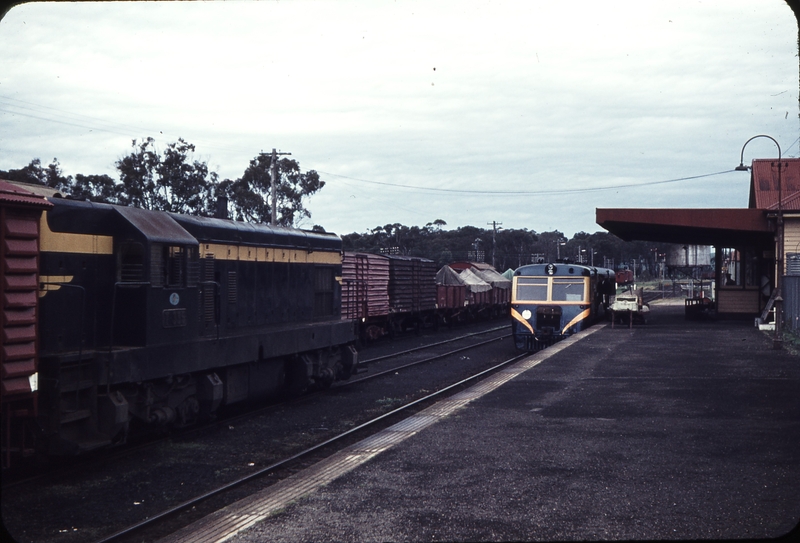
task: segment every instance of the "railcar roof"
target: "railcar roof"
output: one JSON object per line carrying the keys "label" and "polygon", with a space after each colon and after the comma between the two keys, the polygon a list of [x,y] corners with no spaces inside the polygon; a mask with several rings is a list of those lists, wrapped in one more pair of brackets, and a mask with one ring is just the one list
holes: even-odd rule
{"label": "railcar roof", "polygon": [[[517,269],[514,273],[515,276],[588,276],[592,274],[592,268],[576,264],[560,263],[550,263],[548,264],[535,264],[523,266]],[[551,266],[552,272],[548,271]]]}

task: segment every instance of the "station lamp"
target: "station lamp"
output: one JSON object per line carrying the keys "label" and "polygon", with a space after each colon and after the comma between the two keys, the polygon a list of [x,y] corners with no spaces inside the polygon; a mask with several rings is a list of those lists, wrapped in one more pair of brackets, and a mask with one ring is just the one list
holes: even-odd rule
{"label": "station lamp", "polygon": [[783,266],[784,238],[784,230],[782,200],[782,156],[780,146],[776,140],[769,135],[755,135],[745,142],[742,148],[740,158],[740,165],[735,167],[735,171],[747,171],[751,169],[743,164],[743,158],[744,150],[748,143],[757,138],[767,138],[774,142],[778,149],[778,185],[776,251],[775,296],[774,300],[775,308],[775,335],[773,341],[773,349],[782,349],[783,340],[782,325],[783,316],[781,284],[781,279],[784,272]]}

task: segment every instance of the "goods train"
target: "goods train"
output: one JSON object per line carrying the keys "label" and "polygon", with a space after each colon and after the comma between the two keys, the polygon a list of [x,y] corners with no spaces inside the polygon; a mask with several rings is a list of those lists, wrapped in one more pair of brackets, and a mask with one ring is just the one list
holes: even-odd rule
{"label": "goods train", "polygon": [[438,272],[434,262],[425,258],[346,252],[343,259],[342,288],[342,318],[356,320],[361,340],[369,341],[405,330],[448,324],[507,315],[510,296],[511,281],[496,272],[492,266],[482,263],[458,262],[443,266]]}
{"label": "goods train", "polygon": [[621,268],[616,271],[616,281],[618,285],[626,285],[634,283],[634,278],[633,271],[625,266],[625,268]]}
{"label": "goods train", "polygon": [[3,465],[7,465],[12,452],[30,453],[34,448],[47,455],[73,454],[125,441],[132,426],[185,426],[199,418],[210,417],[222,406],[326,386],[357,371],[356,332],[353,321],[341,319],[342,244],[336,235],[103,204],[37,196],[31,187],[0,182],[3,311],[2,408]]}
{"label": "goods train", "polygon": [[541,349],[582,330],[606,315],[610,298],[616,293],[616,276],[614,270],[564,263],[550,263],[521,266],[513,274],[511,307],[512,331],[516,347],[521,350],[534,351]]}

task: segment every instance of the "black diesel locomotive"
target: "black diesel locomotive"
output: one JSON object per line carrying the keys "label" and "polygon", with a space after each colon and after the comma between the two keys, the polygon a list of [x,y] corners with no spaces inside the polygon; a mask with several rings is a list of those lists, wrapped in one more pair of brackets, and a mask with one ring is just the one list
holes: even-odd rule
{"label": "black diesel locomotive", "polygon": [[582,330],[606,315],[610,297],[616,294],[615,274],[613,270],[566,263],[551,263],[521,266],[513,274],[511,307],[512,331],[516,347],[521,350],[534,351],[541,349]]}
{"label": "black diesel locomotive", "polygon": [[125,441],[131,424],[184,426],[214,413],[220,406],[331,385],[334,380],[346,379],[357,370],[356,335],[352,321],[340,320],[342,259],[341,239],[335,235],[102,204],[50,198],[53,207],[43,214],[40,222],[38,415],[36,427],[47,454],[71,454]]}

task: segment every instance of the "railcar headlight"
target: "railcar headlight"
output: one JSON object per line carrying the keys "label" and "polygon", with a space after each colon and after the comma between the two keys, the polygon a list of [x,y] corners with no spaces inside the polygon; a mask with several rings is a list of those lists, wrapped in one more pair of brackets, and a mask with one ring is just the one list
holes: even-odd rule
{"label": "railcar headlight", "polygon": [[522,316],[525,320],[529,320],[531,318],[532,314],[530,310],[527,309],[522,312]]}

